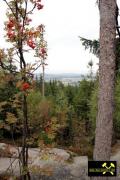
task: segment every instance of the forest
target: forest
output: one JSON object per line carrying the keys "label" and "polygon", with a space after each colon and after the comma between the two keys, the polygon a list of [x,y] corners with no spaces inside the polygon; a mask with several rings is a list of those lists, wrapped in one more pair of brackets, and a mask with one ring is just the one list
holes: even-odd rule
{"label": "forest", "polygon": [[[87,75],[83,75],[81,80],[75,85],[67,84],[67,85],[60,81],[56,80],[45,81],[46,66],[49,66],[46,59],[49,57],[47,40],[45,35],[46,29],[44,24],[40,24],[36,27],[32,25],[32,18],[36,12],[40,13],[44,8],[44,3],[40,0],[3,0],[7,8],[6,13],[6,20],[4,23],[4,28],[5,34],[4,41],[11,46],[0,48],[0,180],[61,180],[76,180],[81,179],[102,180],[109,180],[109,176],[116,176],[114,160],[120,162],[119,154],[120,150],[120,51],[119,8],[115,0],[109,0],[108,2],[101,0],[97,3],[100,13],[100,39],[88,39],[85,37],[78,36],[79,43],[87,50],[99,59],[99,69],[94,73],[93,68],[94,64],[93,60],[88,61],[88,68]],[[103,168],[105,168],[101,177],[89,177],[89,161],[104,161]],[[29,63],[29,53],[33,53],[33,61]],[[41,67],[41,73],[37,74],[36,71]],[[112,160],[109,166],[106,162]],[[119,177],[119,170],[117,173]]]}

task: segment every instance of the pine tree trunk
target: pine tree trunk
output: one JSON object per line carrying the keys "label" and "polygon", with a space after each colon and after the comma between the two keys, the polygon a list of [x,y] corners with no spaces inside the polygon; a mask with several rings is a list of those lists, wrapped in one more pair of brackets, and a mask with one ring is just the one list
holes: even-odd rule
{"label": "pine tree trunk", "polygon": [[[95,144],[94,150],[94,154],[93,156],[94,160],[101,160],[105,161],[106,160],[110,160],[111,150],[111,145],[113,129],[113,121],[114,101],[114,88],[115,68],[115,47],[116,27],[115,13],[116,11],[116,0],[100,0],[100,52],[99,73],[99,92],[98,109],[98,113],[96,123]],[[101,176],[100,179],[105,180],[107,179],[106,177],[102,178]],[[97,180],[100,178],[97,177],[92,179]]]}

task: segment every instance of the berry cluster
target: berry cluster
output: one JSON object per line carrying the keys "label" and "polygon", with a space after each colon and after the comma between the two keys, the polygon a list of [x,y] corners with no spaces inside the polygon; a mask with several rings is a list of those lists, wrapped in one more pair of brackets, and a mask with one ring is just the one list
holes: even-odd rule
{"label": "berry cluster", "polygon": [[21,90],[24,91],[28,90],[30,88],[30,84],[26,82],[25,81],[22,85]]}
{"label": "berry cluster", "polygon": [[45,7],[41,4],[41,0],[34,0],[33,3],[35,3],[36,6],[38,10],[44,9],[42,8]]}
{"label": "berry cluster", "polygon": [[43,56],[47,53],[45,48],[40,48],[39,53],[41,57],[45,57]]}
{"label": "berry cluster", "polygon": [[34,43],[33,39],[28,39],[27,44],[27,45],[33,49],[36,47],[35,42]]}
{"label": "berry cluster", "polygon": [[15,38],[15,34],[14,30],[15,24],[15,20],[13,18],[9,18],[9,22],[7,24],[7,35],[9,39],[11,39]]}
{"label": "berry cluster", "polygon": [[[28,13],[23,21],[22,17],[17,23],[15,17],[11,17],[10,15],[8,22],[6,24],[7,36],[9,40],[9,41],[14,42],[20,38],[23,42],[23,43],[28,45],[30,48],[34,49],[38,47],[36,40],[37,38],[41,38],[41,34],[43,34],[44,30],[44,26],[42,24],[37,27],[36,29],[32,28],[29,28],[25,26],[29,26],[31,21],[32,21],[32,19],[28,17]],[[39,56],[43,58],[47,55],[46,48],[45,49],[44,45],[40,45],[38,50],[39,52]],[[41,0],[32,0],[34,1],[30,1],[34,3],[38,10],[42,9],[43,7],[42,3],[41,5]]]}

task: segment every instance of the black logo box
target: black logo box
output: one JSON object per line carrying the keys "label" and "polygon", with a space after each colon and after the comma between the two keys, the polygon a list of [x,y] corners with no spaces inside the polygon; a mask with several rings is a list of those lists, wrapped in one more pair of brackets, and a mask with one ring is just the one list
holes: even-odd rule
{"label": "black logo box", "polygon": [[[111,176],[112,177],[117,175],[117,162],[115,161],[88,161],[88,176]],[[105,162],[107,165],[105,165],[109,168],[111,165],[111,163],[113,163],[115,167],[116,168],[112,168],[113,171],[114,169],[114,173],[113,176],[110,172],[110,171],[105,173],[104,175],[103,172],[101,172],[96,171],[96,170],[93,172],[91,172],[91,169],[95,169],[99,170],[100,168],[100,171],[102,170],[102,169],[107,171],[107,168],[106,167],[102,167],[102,166]]]}

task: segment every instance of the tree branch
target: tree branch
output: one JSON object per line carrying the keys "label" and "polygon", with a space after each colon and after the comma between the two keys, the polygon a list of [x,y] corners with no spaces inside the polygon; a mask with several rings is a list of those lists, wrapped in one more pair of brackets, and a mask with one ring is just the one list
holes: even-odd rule
{"label": "tree branch", "polygon": [[36,4],[34,4],[33,8],[29,11],[25,14],[28,14],[32,13],[36,6]]}
{"label": "tree branch", "polygon": [[7,1],[8,0],[4,0],[2,1],[6,1],[5,2],[13,14],[16,19],[17,19],[16,16],[16,15],[11,7]]}

